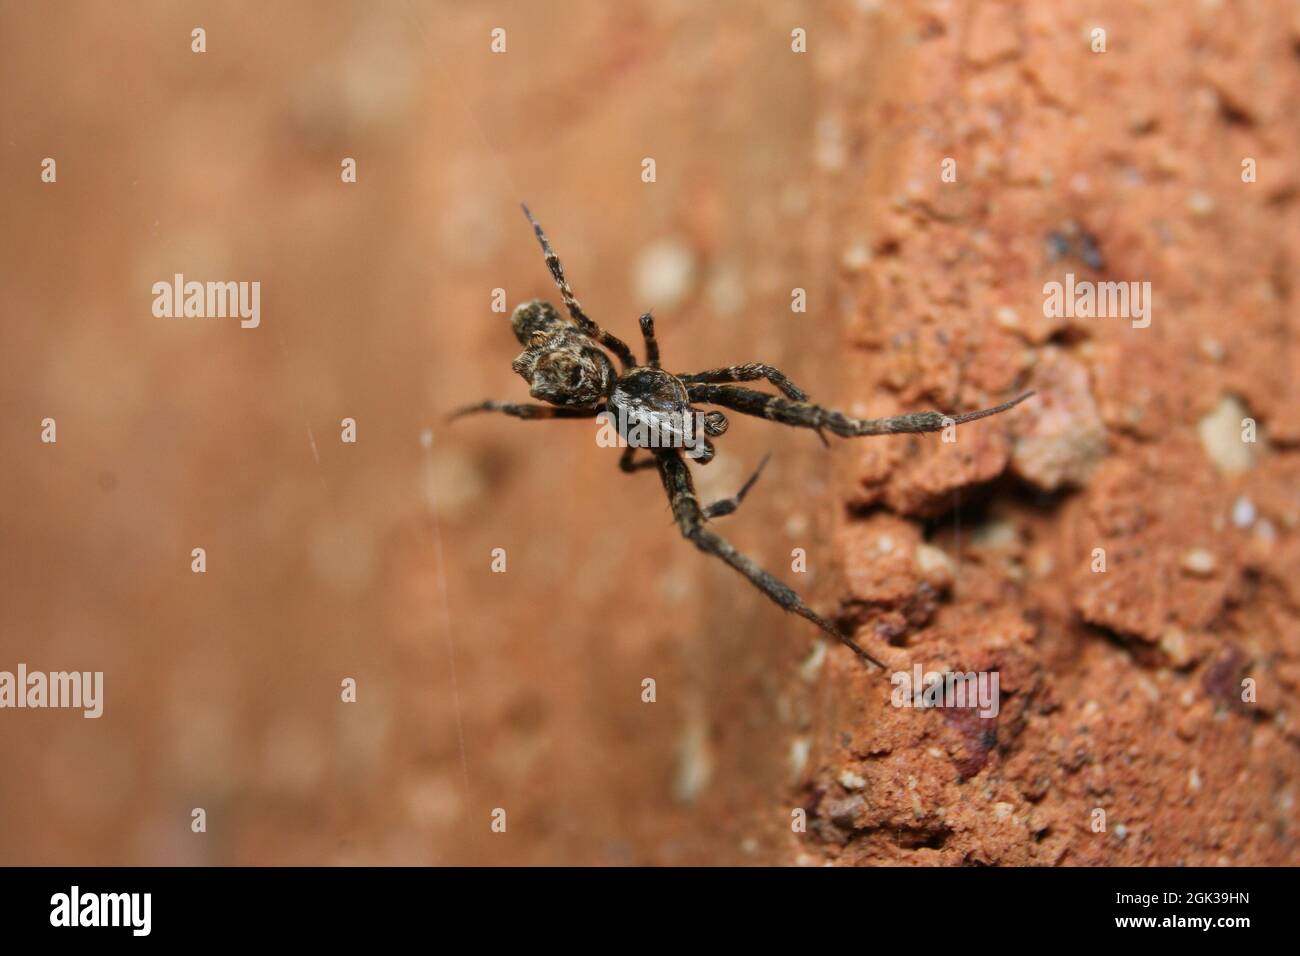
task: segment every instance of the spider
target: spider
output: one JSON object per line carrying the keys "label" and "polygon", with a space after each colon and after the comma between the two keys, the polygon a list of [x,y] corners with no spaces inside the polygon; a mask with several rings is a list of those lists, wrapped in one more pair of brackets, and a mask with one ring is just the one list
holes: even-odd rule
{"label": "spider", "polygon": [[[517,306],[510,318],[514,334],[524,348],[511,367],[530,384],[530,395],[549,404],[521,404],[489,400],[457,410],[450,417],[494,411],[522,419],[615,419],[624,449],[618,465],[624,473],[657,468],[679,531],[701,551],[720,558],[785,610],[799,614],[851,649],[861,659],[885,670],[885,666],[836,625],[817,614],[794,591],[709,528],[710,520],[735,513],[763,470],[767,457],[734,496],[701,506],[683,452],[699,464],[708,464],[716,450],[710,440],[725,433],[729,422],[721,411],[700,412],[694,404],[714,405],[784,425],[814,429],[825,443],[824,429],[842,437],[932,432],[1006,411],[1032,395],[1032,391],[994,407],[953,416],[930,411],[862,421],[815,404],[778,369],[761,363],[748,363],[687,374],[674,374],[663,370],[651,312],[642,313],[639,320],[647,357],[640,365],[628,345],[592,320],[581,307],[543,230],[525,204],[523,211],[534,231],[571,321],[564,319],[553,305],[538,299]],[[781,392],[782,396],[722,383],[765,380]],[[639,449],[648,451],[648,457],[636,458]],[[622,371],[616,370],[611,354],[618,359]]]}

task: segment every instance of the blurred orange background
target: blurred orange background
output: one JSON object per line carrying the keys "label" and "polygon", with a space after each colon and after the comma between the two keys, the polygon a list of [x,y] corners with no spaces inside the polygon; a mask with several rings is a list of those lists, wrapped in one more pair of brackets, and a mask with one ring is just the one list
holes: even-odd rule
{"label": "blurred orange background", "polygon": [[[810,106],[815,63],[789,54],[791,21],[832,29],[819,5],[678,3],[4,4],[0,9],[0,155],[4,200],[0,551],[0,669],[104,671],[105,713],[98,721],[64,710],[0,712],[0,864],[264,864],[695,863],[782,859],[789,828],[762,797],[788,786],[788,726],[804,703],[789,685],[816,632],[788,621],[743,582],[681,541],[653,472],[625,477],[585,423],[482,418],[446,425],[446,411],[485,398],[527,400],[506,316],[490,311],[494,288],[515,303],[555,293],[517,204],[526,200],[547,229],[588,311],[631,341],[639,311],[654,306],[667,365],[682,371],[762,358],[834,395],[832,265],[817,152],[841,148]],[[778,455],[728,535],[773,566],[815,528],[824,467],[805,464],[816,437],[751,425],[730,431],[714,464],[698,473],[702,498],[731,495],[766,449]],[[155,318],[151,286],[178,273],[189,279],[261,282],[261,321]],[[808,289],[810,312],[790,322],[790,288]],[[57,444],[40,443],[44,418],[57,420]],[[491,573],[492,549],[506,549],[508,572]],[[43,158],[57,160],[57,183],[40,181]],[[342,419],[357,421],[357,443],[341,442]],[[207,572],[190,571],[194,547],[206,549]],[[645,677],[657,680],[657,703],[640,700]],[[357,680],[357,702],[341,701],[341,681]],[[490,831],[494,808],[507,811],[506,833]],[[206,53],[191,52],[193,28],[206,30]],[[506,53],[491,52],[494,27],[505,28]],[[356,159],[357,183],[340,180],[346,157]],[[656,160],[656,182],[641,181],[643,158]],[[193,809],[206,810],[206,833],[191,831]]]}

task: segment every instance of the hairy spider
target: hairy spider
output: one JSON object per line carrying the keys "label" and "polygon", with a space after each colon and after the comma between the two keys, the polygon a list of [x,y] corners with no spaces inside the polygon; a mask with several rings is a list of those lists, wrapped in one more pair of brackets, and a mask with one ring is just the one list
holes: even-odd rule
{"label": "hairy spider", "polygon": [[[515,308],[511,320],[514,333],[524,350],[511,365],[530,385],[530,395],[548,405],[487,401],[455,411],[451,417],[493,411],[524,419],[592,419],[609,412],[626,446],[618,464],[623,472],[657,468],[679,529],[699,550],[722,559],[783,608],[804,617],[853,650],[862,659],[884,669],[884,665],[841,630],[808,607],[795,592],[706,526],[708,521],[735,512],[767,463],[765,458],[735,496],[701,506],[682,451],[701,465],[710,462],[715,450],[710,440],[724,433],[729,423],[722,411],[699,412],[692,403],[715,405],[789,426],[829,431],[842,437],[931,432],[1003,412],[1032,395],[1031,391],[996,407],[950,416],[930,411],[862,421],[808,402],[806,394],[777,369],[757,362],[687,374],[672,374],[662,369],[652,315],[647,311],[639,319],[648,359],[641,366],[625,342],[599,326],[583,311],[543,230],[524,206],[571,321],[565,320],[550,303],[534,299]],[[785,397],[722,383],[756,381],[762,378],[778,389]],[[651,457],[636,460],[637,448],[647,448]],[[607,352],[619,359],[621,373]]]}

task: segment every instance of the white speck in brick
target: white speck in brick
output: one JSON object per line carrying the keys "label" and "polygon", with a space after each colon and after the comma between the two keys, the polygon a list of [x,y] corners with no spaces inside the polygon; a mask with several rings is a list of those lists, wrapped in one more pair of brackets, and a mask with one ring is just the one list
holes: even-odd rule
{"label": "white speck in brick", "polygon": [[816,640],[811,651],[800,666],[800,676],[807,683],[815,682],[821,671],[827,656],[826,642],[820,640]]}
{"label": "white speck in brick", "polygon": [[841,259],[842,266],[847,272],[855,274],[862,272],[869,264],[871,260],[871,252],[864,242],[854,242],[844,252]]}
{"label": "white speck in brick", "polygon": [[1257,515],[1255,506],[1249,497],[1243,495],[1237,498],[1232,507],[1232,521],[1237,528],[1248,528],[1255,522]]}
{"label": "white speck in brick", "polygon": [[861,790],[865,788],[866,784],[866,780],[861,775],[849,770],[845,770],[840,774],[838,779],[841,785],[847,790]]}
{"label": "white speck in brick", "polygon": [[1257,443],[1242,441],[1242,421],[1250,415],[1245,405],[1234,396],[1224,395],[1213,410],[1199,421],[1198,430],[1202,445],[1207,455],[1221,472],[1227,474],[1239,474],[1252,468],[1255,462]]}
{"label": "white speck in brick", "polygon": [[1188,198],[1187,205],[1189,211],[1195,216],[1202,217],[1207,216],[1213,212],[1215,207],[1215,202],[1212,196],[1207,193],[1198,190],[1191,193]]}
{"label": "white speck in brick", "polygon": [[1182,557],[1181,564],[1184,570],[1191,574],[1203,577],[1208,576],[1214,572],[1217,563],[1214,555],[1205,548],[1194,548],[1185,553]]}
{"label": "white speck in brick", "polygon": [[1255,527],[1255,535],[1261,542],[1271,545],[1276,539],[1276,529],[1272,522],[1266,519],[1258,521]]}
{"label": "white speck in brick", "polygon": [[788,759],[791,779],[797,781],[802,775],[807,764],[811,749],[811,741],[806,737],[797,737],[791,743]]}

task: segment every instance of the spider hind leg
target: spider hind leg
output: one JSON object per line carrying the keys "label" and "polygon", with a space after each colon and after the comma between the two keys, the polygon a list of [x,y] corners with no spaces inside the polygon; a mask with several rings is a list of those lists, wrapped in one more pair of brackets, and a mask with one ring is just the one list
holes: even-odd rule
{"label": "spider hind leg", "polygon": [[723,538],[705,527],[705,514],[697,499],[689,470],[676,450],[660,450],[656,454],[662,481],[681,533],[701,551],[719,558],[744,576],[770,599],[786,610],[805,618],[848,647],[861,659],[885,670],[885,666],[832,623],[823,618],[805,604],[794,589],[767,572]]}
{"label": "spider hind leg", "polygon": [[620,470],[625,473],[630,473],[649,468],[657,467],[657,462],[653,456],[637,460],[636,455],[638,448],[630,446],[624,449],[619,461]]}
{"label": "spider hind leg", "polygon": [[702,513],[705,521],[732,514],[738,509],[747,494],[759,478],[771,455],[765,455],[753,473],[735,495],[715,502],[704,507]]}

